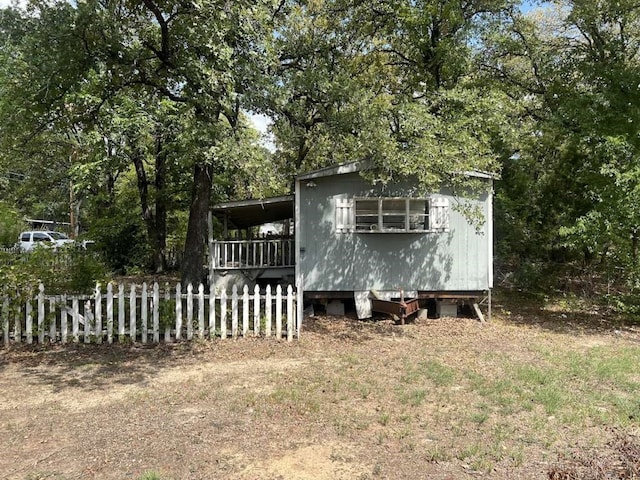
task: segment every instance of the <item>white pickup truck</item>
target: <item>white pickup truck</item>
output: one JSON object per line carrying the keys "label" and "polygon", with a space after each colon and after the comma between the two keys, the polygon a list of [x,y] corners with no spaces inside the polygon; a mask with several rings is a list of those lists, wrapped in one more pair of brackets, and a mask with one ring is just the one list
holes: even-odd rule
{"label": "white pickup truck", "polygon": [[20,234],[18,240],[18,245],[22,251],[28,252],[39,246],[57,248],[69,244],[73,244],[75,241],[71,239],[64,234],[59,232],[49,231],[25,231]]}

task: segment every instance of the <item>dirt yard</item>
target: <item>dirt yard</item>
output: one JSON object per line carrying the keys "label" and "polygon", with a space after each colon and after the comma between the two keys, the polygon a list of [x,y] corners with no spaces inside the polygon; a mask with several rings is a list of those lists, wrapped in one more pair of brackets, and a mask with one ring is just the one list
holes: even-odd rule
{"label": "dirt yard", "polygon": [[[351,318],[306,318],[301,340],[289,344],[261,338],[149,346],[53,346],[45,348],[0,348],[0,478],[13,479],[308,479],[511,479],[632,478],[634,456],[621,454],[623,442],[635,449],[640,427],[639,327],[621,325],[593,311],[576,313],[562,308],[523,307],[518,315],[509,312],[522,305],[497,306],[493,323],[482,324],[472,319],[432,319],[399,326],[388,320],[361,322]],[[596,477],[594,458],[608,476]]]}

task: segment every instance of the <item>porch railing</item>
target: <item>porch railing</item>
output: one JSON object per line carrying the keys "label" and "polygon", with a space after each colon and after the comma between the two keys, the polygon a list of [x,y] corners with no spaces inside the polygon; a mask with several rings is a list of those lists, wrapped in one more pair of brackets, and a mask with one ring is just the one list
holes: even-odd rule
{"label": "porch railing", "polygon": [[239,240],[225,241],[213,241],[210,245],[210,259],[213,269],[222,269],[226,270],[256,268],[278,268],[291,267],[295,265],[294,238],[279,238],[277,239]]}

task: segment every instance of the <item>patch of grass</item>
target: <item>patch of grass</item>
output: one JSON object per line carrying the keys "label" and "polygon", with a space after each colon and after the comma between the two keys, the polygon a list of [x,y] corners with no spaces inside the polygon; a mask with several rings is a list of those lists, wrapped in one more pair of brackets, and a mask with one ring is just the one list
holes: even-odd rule
{"label": "patch of grass", "polygon": [[457,453],[456,458],[462,461],[473,458],[478,455],[481,449],[479,445],[475,443],[467,445]]}
{"label": "patch of grass", "polygon": [[305,389],[305,385],[290,385],[278,387],[267,396],[269,403],[278,406],[284,406],[288,407],[294,411],[300,413],[319,413],[321,406],[321,398],[317,395],[313,389],[309,388]]}
{"label": "patch of grass", "polygon": [[404,374],[401,378],[402,382],[407,383],[414,383],[425,380],[428,380],[437,387],[442,387],[452,384],[456,376],[456,370],[435,360],[425,360],[414,364],[408,365]]}
{"label": "patch of grass", "polygon": [[139,476],[138,480],[162,480],[162,477],[157,473],[152,471],[144,473],[140,478]]}
{"label": "patch of grass", "polygon": [[426,397],[426,391],[422,389],[415,389],[408,392],[403,392],[400,397],[400,402],[403,404],[407,404],[415,407],[421,405],[424,401]]}
{"label": "patch of grass", "polygon": [[471,421],[479,425],[484,424],[489,418],[490,414],[488,406],[485,404],[480,404],[476,412],[473,412],[470,416]]}
{"label": "patch of grass", "polygon": [[383,412],[379,415],[378,419],[378,423],[383,426],[387,426],[389,423],[391,417],[389,413],[387,412]]}
{"label": "patch of grass", "polygon": [[449,461],[452,457],[451,450],[453,449],[446,447],[444,447],[437,443],[435,443],[426,447],[424,454],[428,462],[435,463]]}

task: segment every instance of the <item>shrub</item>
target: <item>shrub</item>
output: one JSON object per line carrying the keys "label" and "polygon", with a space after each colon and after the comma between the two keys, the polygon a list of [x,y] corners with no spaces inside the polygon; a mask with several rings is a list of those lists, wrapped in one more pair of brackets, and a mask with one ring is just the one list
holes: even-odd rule
{"label": "shrub", "polygon": [[83,250],[76,247],[70,247],[55,251],[52,249],[40,248],[28,253],[14,253],[0,252],[0,283],[10,295],[21,295],[36,291],[39,283],[44,283],[47,293],[57,294],[68,293],[88,293],[92,292],[97,282],[104,282],[108,276],[108,270],[105,264],[97,253]]}
{"label": "shrub", "polygon": [[26,230],[26,225],[17,212],[3,202],[0,202],[0,246],[9,247],[14,246],[21,231]]}

